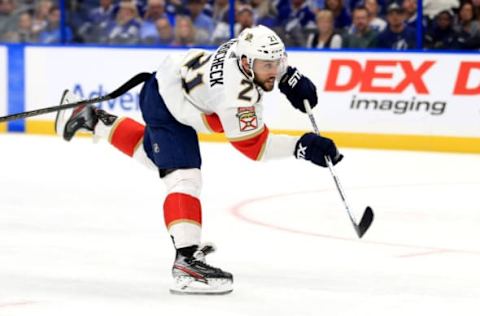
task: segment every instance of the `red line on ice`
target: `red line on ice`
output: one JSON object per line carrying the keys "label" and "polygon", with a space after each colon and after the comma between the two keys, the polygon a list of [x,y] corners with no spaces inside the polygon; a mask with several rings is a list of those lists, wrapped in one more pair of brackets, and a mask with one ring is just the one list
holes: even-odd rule
{"label": "red line on ice", "polygon": [[[249,199],[241,202],[233,206],[230,211],[234,216],[246,222],[257,225],[292,233],[342,241],[351,242],[358,242],[358,239],[344,237],[312,232],[304,231],[281,226],[270,223],[260,221],[249,217],[242,213],[244,207],[250,204],[262,201],[273,200],[281,197],[306,194],[310,193],[326,191],[332,191],[326,189],[324,190],[317,190],[296,192],[279,194]],[[451,252],[475,255],[480,255],[479,251],[464,250],[458,249],[452,249],[406,244],[385,242],[362,240],[361,242],[364,244],[378,245],[383,246],[401,248],[407,248],[421,250],[416,252],[396,256],[402,258],[408,258],[443,253],[447,253]],[[400,185],[392,185],[395,187]]]}
{"label": "red line on ice", "polygon": [[35,304],[37,302],[29,301],[19,301],[15,302],[10,302],[0,303],[0,308],[5,308],[12,307],[23,306]]}

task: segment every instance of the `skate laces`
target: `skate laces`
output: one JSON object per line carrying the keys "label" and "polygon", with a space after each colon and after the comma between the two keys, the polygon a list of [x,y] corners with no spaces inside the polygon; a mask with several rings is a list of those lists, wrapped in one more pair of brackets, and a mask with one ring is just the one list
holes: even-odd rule
{"label": "skate laces", "polygon": [[193,255],[194,258],[203,262],[205,262],[205,257],[209,254],[210,254],[217,250],[216,249],[215,245],[212,243],[206,243],[199,246],[198,250],[195,251]]}
{"label": "skate laces", "polygon": [[221,271],[221,269],[212,266],[206,263],[206,261],[205,257],[209,254],[213,253],[216,249],[215,245],[212,243],[206,243],[201,245],[200,245],[198,249],[193,255],[193,257],[196,263],[197,264],[206,268],[212,269],[216,271]]}

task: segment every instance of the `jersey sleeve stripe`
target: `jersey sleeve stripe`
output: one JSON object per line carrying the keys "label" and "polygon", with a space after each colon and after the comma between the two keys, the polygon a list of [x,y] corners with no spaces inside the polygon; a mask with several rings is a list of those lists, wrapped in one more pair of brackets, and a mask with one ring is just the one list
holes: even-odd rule
{"label": "jersey sleeve stripe", "polygon": [[203,112],[201,115],[201,117],[203,122],[205,126],[209,131],[209,132],[214,133],[213,129],[212,129],[208,123],[206,116]]}
{"label": "jersey sleeve stripe", "polygon": [[214,114],[207,115],[204,113],[202,113],[201,116],[204,124],[210,132],[215,133],[223,133],[223,127],[221,122],[217,114],[213,113]]}
{"label": "jersey sleeve stripe", "polygon": [[268,138],[269,132],[268,128],[264,125],[260,133],[255,133],[256,136],[251,136],[248,138],[240,140],[230,141],[232,145],[246,156],[253,160],[257,160],[261,159],[265,150],[266,143]]}
{"label": "jersey sleeve stripe", "polygon": [[264,155],[267,143],[267,139],[266,139],[263,144],[258,155],[256,159],[258,161],[262,160],[263,156]]}

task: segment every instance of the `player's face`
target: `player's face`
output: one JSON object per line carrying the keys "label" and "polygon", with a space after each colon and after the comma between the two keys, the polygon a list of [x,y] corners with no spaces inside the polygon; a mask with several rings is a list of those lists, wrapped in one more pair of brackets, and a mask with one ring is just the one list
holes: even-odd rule
{"label": "player's face", "polygon": [[254,81],[265,91],[271,91],[273,90],[276,78],[278,76],[280,69],[280,60],[255,60],[254,63],[253,69],[255,77]]}

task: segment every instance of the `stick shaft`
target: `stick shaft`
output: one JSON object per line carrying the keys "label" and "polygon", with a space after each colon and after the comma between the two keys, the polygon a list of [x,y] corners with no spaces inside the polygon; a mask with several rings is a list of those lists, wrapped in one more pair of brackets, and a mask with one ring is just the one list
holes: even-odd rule
{"label": "stick shaft", "polygon": [[[336,173],[332,162],[329,156],[325,156],[326,162],[332,177],[334,181],[338,192],[342,200],[348,215],[351,221],[354,225],[356,229],[356,220],[353,214],[350,209],[345,193],[340,182],[340,180]],[[308,100],[304,100],[304,105],[311,123],[313,128],[316,134],[320,135],[319,129],[315,119],[313,115],[311,107]]]}

